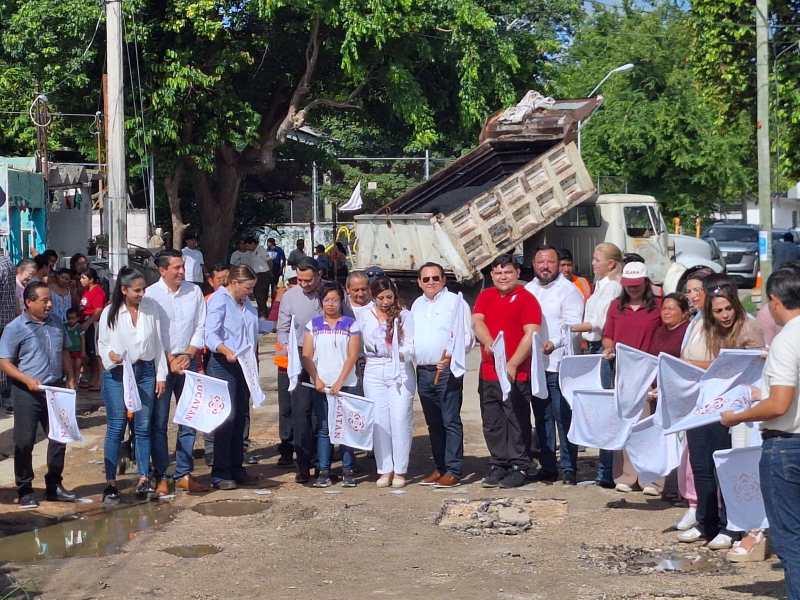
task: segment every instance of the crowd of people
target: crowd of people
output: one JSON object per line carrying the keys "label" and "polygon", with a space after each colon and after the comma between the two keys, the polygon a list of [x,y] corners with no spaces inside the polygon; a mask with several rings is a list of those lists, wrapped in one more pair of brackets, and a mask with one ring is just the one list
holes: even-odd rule
{"label": "crowd of people", "polygon": [[[753,394],[761,401],[745,412],[723,414],[721,421],[687,431],[681,467],[663,479],[639,488],[636,470],[624,451],[600,449],[594,482],[601,487],[686,502],[688,509],[676,525],[679,542],[707,541],[710,549],[727,550],[730,560],[753,560],[764,557],[765,531],[729,531],[712,453],[742,444],[741,422],[762,421],[761,480],[772,544],[784,562],[791,598],[800,598],[798,539],[800,424],[800,356],[796,336],[800,323],[800,264],[789,262],[773,273],[766,285],[767,303],[756,318],[746,313],[733,280],[704,268],[687,271],[675,293],[665,294],[649,279],[646,261],[609,243],[598,244],[592,255],[593,284],[575,274],[572,255],[547,244],[536,249],[532,262],[534,278],[525,284],[513,256],[498,256],[489,269],[490,282],[472,305],[448,289],[444,267],[428,262],[418,269],[419,298],[404,308],[397,285],[378,267],[348,273],[344,286],[326,279],[326,267],[297,247],[287,260],[271,238],[264,249],[253,239],[243,239],[227,264],[204,272],[208,295],[187,278],[192,255],[165,249],[157,257],[160,280],[147,287],[143,273],[127,267],[118,272],[109,303],[97,276],[80,254],[72,257],[70,270],[53,270],[50,259],[19,263],[14,289],[10,262],[0,259],[0,318],[5,319],[0,345],[0,368],[9,379],[15,402],[15,472],[21,508],[36,507],[31,456],[37,423],[48,426],[42,385],[82,385],[102,390],[107,416],[104,503],[119,502],[118,472],[120,447],[127,427],[132,428],[138,472],[135,493],[143,497],[169,495],[173,486],[191,493],[207,490],[192,474],[196,431],[182,425],[177,434],[174,475],[168,476],[167,426],[172,400],[180,397],[186,370],[203,372],[227,382],[231,400],[231,416],[204,441],[214,489],[233,489],[257,479],[245,469],[249,432],[250,390],[237,357],[258,351],[260,335],[275,330],[280,442],[278,466],[295,468],[295,482],[325,489],[339,479],[344,487],[356,486],[360,478],[354,449],[340,446],[341,473],[334,475],[327,406],[329,395],[348,393],[365,396],[375,403],[373,443],[377,487],[403,488],[410,481],[409,464],[413,433],[413,397],[418,393],[434,462],[417,483],[438,488],[458,487],[463,479],[464,435],[461,419],[465,368],[456,357],[480,344],[479,399],[484,438],[490,457],[481,484],[485,488],[514,488],[531,483],[577,485],[581,449],[568,439],[573,411],[560,389],[559,372],[563,357],[581,352],[603,355],[602,386],[613,388],[617,343],[655,355],[667,353],[705,370],[725,349],[754,348],[768,351],[763,387]],[[49,441],[46,499],[71,502],[76,496],[61,485],[65,447]],[[132,363],[142,408],[131,415],[125,410],[121,362],[126,358]],[[301,362],[300,383],[290,390],[288,351],[296,345]],[[543,373],[532,370],[534,337],[541,343]],[[657,394],[649,394],[643,417],[655,410]],[[2,293],[13,290],[16,297],[7,305]]]}

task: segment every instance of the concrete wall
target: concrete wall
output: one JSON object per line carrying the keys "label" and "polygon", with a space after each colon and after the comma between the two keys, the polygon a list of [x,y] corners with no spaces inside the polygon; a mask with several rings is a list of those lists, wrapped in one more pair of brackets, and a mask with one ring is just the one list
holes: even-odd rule
{"label": "concrete wall", "polygon": [[71,190],[66,193],[75,200],[66,201],[65,192],[60,190],[54,192],[54,201],[51,205],[48,217],[48,231],[47,246],[56,250],[60,256],[70,256],[76,253],[86,253],[88,241],[92,234],[91,227],[92,212],[91,205],[91,188],[85,187],[77,194],[78,190]]}
{"label": "concrete wall", "polygon": [[[147,247],[148,238],[147,225],[147,209],[128,209],[127,214],[127,231],[128,243],[132,244],[145,248]],[[100,222],[100,211],[93,211],[92,218],[92,236],[99,235],[101,231]],[[104,227],[104,231],[107,231],[107,227]]]}

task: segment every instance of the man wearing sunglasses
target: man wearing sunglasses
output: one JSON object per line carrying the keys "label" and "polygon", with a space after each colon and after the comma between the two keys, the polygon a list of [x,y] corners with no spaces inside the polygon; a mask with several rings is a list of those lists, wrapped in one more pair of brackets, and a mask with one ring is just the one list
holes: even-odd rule
{"label": "man wearing sunglasses", "polygon": [[[468,349],[473,343],[470,310],[465,302],[444,287],[446,282],[443,266],[429,262],[421,266],[418,273],[418,284],[423,293],[413,304],[411,310],[414,327],[414,351],[417,368],[417,386],[429,433],[435,469],[419,484],[444,488],[457,486],[460,482],[463,457],[463,428],[460,416],[463,394],[463,377],[455,378],[450,370],[450,353],[454,343],[463,343]],[[463,320],[464,340],[453,340],[455,325],[454,316],[458,314],[460,301]]]}

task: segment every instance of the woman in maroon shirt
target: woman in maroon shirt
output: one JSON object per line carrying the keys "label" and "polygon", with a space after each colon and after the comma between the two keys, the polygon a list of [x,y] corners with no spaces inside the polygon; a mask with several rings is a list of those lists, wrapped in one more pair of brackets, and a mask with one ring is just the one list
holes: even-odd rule
{"label": "woman in maroon shirt", "polygon": [[655,330],[649,347],[647,351],[657,357],[662,352],[680,358],[682,342],[689,324],[689,304],[687,299],[684,295],[677,293],[671,293],[663,298],[660,313],[661,324]]}

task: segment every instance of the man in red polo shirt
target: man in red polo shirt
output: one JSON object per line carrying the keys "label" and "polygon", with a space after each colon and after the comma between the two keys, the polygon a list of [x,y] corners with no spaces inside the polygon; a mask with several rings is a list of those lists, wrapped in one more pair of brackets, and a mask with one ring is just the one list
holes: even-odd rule
{"label": "man in red polo shirt", "polygon": [[[482,482],[483,487],[492,488],[496,487],[509,488],[518,487],[525,484],[530,463],[529,448],[531,439],[531,389],[530,378],[532,337],[541,325],[542,315],[538,300],[518,283],[519,269],[509,254],[498,258],[492,263],[491,276],[494,287],[483,290],[477,298],[473,311],[473,324],[476,336],[482,346],[482,357],[480,369],[479,388],[484,437],[491,455],[489,472]],[[507,361],[506,371],[512,389],[505,401],[494,362],[492,347],[497,334],[503,332]]]}

